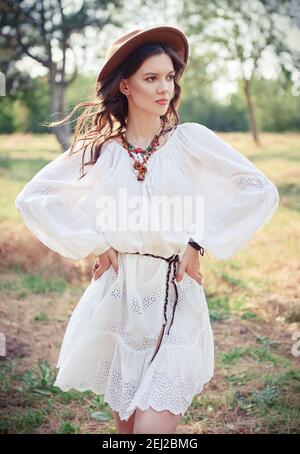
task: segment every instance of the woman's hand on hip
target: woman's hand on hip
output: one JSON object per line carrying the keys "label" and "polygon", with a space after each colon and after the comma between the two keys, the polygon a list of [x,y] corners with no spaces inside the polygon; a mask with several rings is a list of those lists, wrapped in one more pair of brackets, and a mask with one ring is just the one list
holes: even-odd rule
{"label": "woman's hand on hip", "polygon": [[194,279],[201,285],[204,283],[204,278],[201,272],[200,267],[200,254],[201,253],[188,244],[186,249],[179,264],[179,268],[176,277],[176,281],[179,282],[181,281],[183,277],[185,272]]}
{"label": "woman's hand on hip", "polygon": [[98,279],[112,264],[116,274],[118,271],[118,255],[117,251],[113,248],[112,247],[109,249],[104,253],[98,256],[92,268],[92,279],[94,280]]}

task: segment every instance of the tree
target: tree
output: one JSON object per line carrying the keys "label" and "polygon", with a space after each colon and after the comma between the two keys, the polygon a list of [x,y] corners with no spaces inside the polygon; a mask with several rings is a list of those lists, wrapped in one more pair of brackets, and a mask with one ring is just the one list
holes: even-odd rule
{"label": "tree", "polygon": [[[75,33],[79,38],[76,43],[84,49],[85,45],[85,31],[90,27],[98,27],[99,30],[109,23],[119,27],[121,22],[112,18],[121,7],[121,0],[87,0],[78,2],[66,0],[0,0],[0,69],[6,76],[8,91],[14,87],[22,87],[22,80],[24,76],[16,69],[16,63],[26,56],[37,62],[48,70],[48,81],[50,97],[50,104],[49,109],[52,116],[59,112],[63,117],[66,113],[65,96],[65,90],[76,77],[78,72],[75,55],[71,43],[71,38]],[[69,147],[71,138],[71,129],[69,123],[53,128],[58,140],[64,150]],[[71,52],[74,56],[74,69],[70,76],[66,74],[67,57]]]}
{"label": "tree", "polygon": [[282,27],[282,17],[288,18],[293,24],[299,23],[293,1],[263,0],[254,0],[250,2],[245,2],[238,0],[212,0],[208,3],[203,0],[183,0],[184,8],[181,14],[190,34],[198,38],[202,46],[212,47],[219,52],[218,59],[215,63],[220,71],[226,62],[238,62],[240,78],[242,82],[248,116],[249,127],[255,142],[259,143],[258,135],[255,117],[255,108],[252,93],[252,84],[255,73],[264,65],[264,60],[269,50],[275,56],[280,70],[285,77],[291,77],[293,71],[300,68],[300,52],[290,48],[285,42],[285,33]]}

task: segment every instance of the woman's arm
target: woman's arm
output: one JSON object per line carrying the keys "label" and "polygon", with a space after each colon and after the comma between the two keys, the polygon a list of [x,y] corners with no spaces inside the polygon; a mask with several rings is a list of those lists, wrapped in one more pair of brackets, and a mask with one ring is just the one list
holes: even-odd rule
{"label": "woman's arm", "polygon": [[192,183],[193,187],[193,195],[201,200],[203,208],[201,218],[196,220],[189,232],[194,241],[217,258],[224,259],[231,257],[247,244],[257,230],[269,221],[279,206],[279,195],[275,184],[257,167],[243,155],[226,142],[220,138],[210,129],[197,123],[185,123],[180,127],[182,153],[180,153],[182,166]]}
{"label": "woman's arm", "polygon": [[[110,248],[104,233],[98,230],[95,224],[95,220],[85,208],[91,190],[95,182],[96,169],[89,168],[87,175],[80,180],[81,151],[70,155],[68,149],[43,168],[31,179],[17,196],[15,200],[15,204],[26,225],[41,242],[54,251],[65,257],[73,259],[81,259],[92,253],[98,255],[103,253]],[[75,150],[80,147],[77,143]]]}

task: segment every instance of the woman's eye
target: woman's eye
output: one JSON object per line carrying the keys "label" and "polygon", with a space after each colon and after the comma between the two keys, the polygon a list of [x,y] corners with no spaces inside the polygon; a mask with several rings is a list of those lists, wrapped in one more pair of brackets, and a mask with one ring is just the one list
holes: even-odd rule
{"label": "woman's eye", "polygon": [[[152,76],[148,78],[145,80],[155,79],[155,76]],[[173,78],[176,76],[172,75],[167,76],[170,77],[171,79],[175,79]]]}

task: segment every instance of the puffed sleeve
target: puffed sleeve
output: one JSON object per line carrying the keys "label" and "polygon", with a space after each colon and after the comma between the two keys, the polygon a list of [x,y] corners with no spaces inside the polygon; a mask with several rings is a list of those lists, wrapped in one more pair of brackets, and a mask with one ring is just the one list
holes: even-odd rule
{"label": "puffed sleeve", "polygon": [[181,131],[182,165],[192,182],[193,198],[197,200],[194,207],[199,203],[198,215],[193,217],[193,222],[188,232],[195,241],[215,257],[221,259],[226,259],[232,256],[248,243],[256,231],[269,221],[279,206],[279,195],[276,186],[267,176],[242,154],[204,125],[192,122],[181,124]]}
{"label": "puffed sleeve", "polygon": [[[82,152],[78,149],[82,146],[77,142],[75,146],[75,154],[69,155],[70,149],[67,150],[45,166],[28,182],[15,199],[15,205],[26,225],[39,240],[49,248],[65,257],[73,259],[81,259],[91,254],[100,255],[111,247],[106,239],[105,234],[97,229],[95,220],[91,214],[90,210],[85,209],[89,195],[95,183],[95,168],[98,162],[93,166],[86,166],[87,174],[79,180]],[[89,156],[88,149],[85,156]]]}

